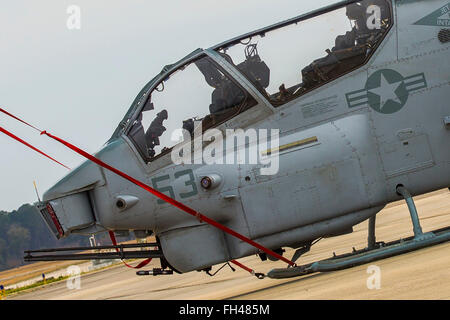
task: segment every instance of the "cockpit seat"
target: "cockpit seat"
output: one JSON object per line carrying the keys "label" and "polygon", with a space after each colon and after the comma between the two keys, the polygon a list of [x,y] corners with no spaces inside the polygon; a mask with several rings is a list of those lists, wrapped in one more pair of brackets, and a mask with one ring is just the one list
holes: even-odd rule
{"label": "cockpit seat", "polygon": [[309,89],[339,76],[350,71],[363,63],[375,44],[378,43],[384,32],[380,32],[380,29],[372,29],[368,27],[367,22],[369,18],[369,14],[367,10],[371,5],[376,5],[380,7],[381,21],[381,30],[386,29],[389,25],[389,13],[383,0],[372,0],[364,3],[355,3],[351,4],[346,7],[346,14],[350,21],[355,21],[355,26],[344,35],[338,36],[335,40],[335,45],[331,50],[327,50],[328,56],[316,60],[302,70],[303,84],[303,89]]}
{"label": "cockpit seat", "polygon": [[242,90],[235,84],[230,80],[224,80],[219,84],[212,93],[212,102],[209,107],[210,113],[213,114],[220,114],[228,109],[241,104],[245,100],[245,96]]}
{"label": "cockpit seat", "polygon": [[314,61],[302,70],[303,84],[304,88],[310,88],[322,83],[338,77],[363,63],[366,57],[367,49],[366,45],[361,45],[335,51],[327,50],[328,55],[325,57]]}
{"label": "cockpit seat", "polygon": [[237,67],[260,91],[264,91],[269,85],[270,81],[270,70],[266,63],[262,61],[258,54],[251,56],[247,56],[246,60],[239,64]]}
{"label": "cockpit seat", "polygon": [[245,96],[240,88],[226,76],[220,72],[218,70],[210,60],[202,59],[195,62],[197,67],[203,74],[208,85],[215,88],[212,93],[211,102],[209,109],[211,114],[220,114],[228,109],[240,104],[245,98]]}

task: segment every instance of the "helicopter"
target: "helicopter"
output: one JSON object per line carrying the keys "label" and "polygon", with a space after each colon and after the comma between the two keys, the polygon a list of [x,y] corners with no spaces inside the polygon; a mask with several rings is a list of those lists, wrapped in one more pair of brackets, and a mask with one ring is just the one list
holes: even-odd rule
{"label": "helicopter", "polygon": [[[211,271],[212,266],[256,254],[263,260],[284,260],[290,267],[275,269],[260,277],[283,278],[299,276],[314,272],[337,270],[403,253],[450,240],[450,227],[423,233],[412,196],[450,187],[450,23],[450,3],[444,0],[345,0],[240,36],[206,49],[197,49],[176,63],[166,66],[140,92],[113,134],[100,151],[69,173],[44,194],[37,207],[49,229],[59,239],[75,234],[90,235],[110,231],[114,245],[100,248],[114,248],[116,252],[88,254],[62,254],[60,252],[87,248],[45,249],[25,252],[25,261],[121,258],[159,258],[162,268],[137,273],[158,275],[196,271]],[[297,265],[296,261],[320,239],[352,233],[354,226],[366,220],[370,222],[367,248],[307,265]],[[375,241],[376,216],[386,204],[404,198],[410,211],[414,237],[386,243]],[[116,245],[114,235],[125,235],[131,232],[138,238],[155,235],[155,244]],[[285,247],[297,250],[291,259],[284,258]],[[154,250],[128,250],[140,247],[154,247]]]}

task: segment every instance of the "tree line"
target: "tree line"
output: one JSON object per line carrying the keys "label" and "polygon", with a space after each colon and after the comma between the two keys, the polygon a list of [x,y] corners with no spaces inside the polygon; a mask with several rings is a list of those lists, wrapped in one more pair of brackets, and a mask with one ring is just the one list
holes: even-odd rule
{"label": "tree line", "polygon": [[[0,211],[0,271],[20,266],[26,264],[23,260],[24,250],[34,250],[46,248],[66,247],[77,246],[89,246],[89,241],[88,237],[79,235],[72,235],[66,239],[57,240],[48,228],[36,207],[29,204],[25,204],[18,209],[11,212]],[[101,236],[103,244],[109,244],[105,236]]]}

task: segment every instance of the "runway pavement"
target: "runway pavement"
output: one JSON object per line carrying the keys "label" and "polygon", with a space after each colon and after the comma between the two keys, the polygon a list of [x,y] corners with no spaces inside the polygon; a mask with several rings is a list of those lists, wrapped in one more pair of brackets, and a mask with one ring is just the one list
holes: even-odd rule
{"label": "runway pavement", "polygon": [[[210,277],[204,273],[193,272],[180,275],[154,277],[150,276],[136,276],[135,271],[121,265],[105,270],[82,276],[80,280],[80,289],[69,289],[65,281],[34,290],[8,297],[8,299],[148,299],[156,300],[163,299],[253,299],[257,300],[264,299],[450,299],[450,242],[440,245],[345,270],[328,273],[313,274],[305,277],[280,280],[265,279],[259,280],[239,268],[234,273],[227,266],[214,277]],[[426,195],[416,197],[416,204],[424,232],[450,225],[450,192],[446,189]],[[404,202],[396,202],[388,205],[377,217],[377,241],[389,241],[413,235],[408,211]],[[357,226],[352,234],[322,240],[308,253],[300,259],[302,264],[330,257],[334,251],[338,254],[350,252],[353,246],[358,249],[365,247],[367,239],[367,221]],[[283,267],[285,263],[268,261],[262,262],[256,255],[238,260],[259,272],[266,272],[275,267]],[[372,288],[375,282],[369,281],[369,289],[367,283],[373,275],[367,272],[370,266],[380,271],[379,288]],[[290,258],[294,250],[289,250],[286,254]]]}

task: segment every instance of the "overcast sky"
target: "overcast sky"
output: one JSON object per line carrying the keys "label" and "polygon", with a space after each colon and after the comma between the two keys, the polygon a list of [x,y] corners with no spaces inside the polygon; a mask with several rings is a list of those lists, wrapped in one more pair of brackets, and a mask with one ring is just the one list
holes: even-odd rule
{"label": "overcast sky", "polygon": [[[82,0],[74,1],[51,0],[30,1],[18,0],[12,1],[0,0],[0,106],[43,129],[60,136],[92,153],[98,150],[106,142],[142,87],[167,64],[175,62],[198,47],[206,48],[233,37],[300,14],[336,1],[330,0],[228,0],[224,1],[204,0],[170,0],[164,1],[134,0]],[[35,202],[36,198],[32,181],[36,180],[41,194],[67,173],[65,169],[55,164],[0,133],[0,210],[13,210],[25,203]],[[78,155],[30,129],[0,114],[0,125],[45,151],[73,169],[83,161]],[[66,12],[70,5],[77,5],[81,10],[81,29],[69,30],[66,25],[70,15]]]}

